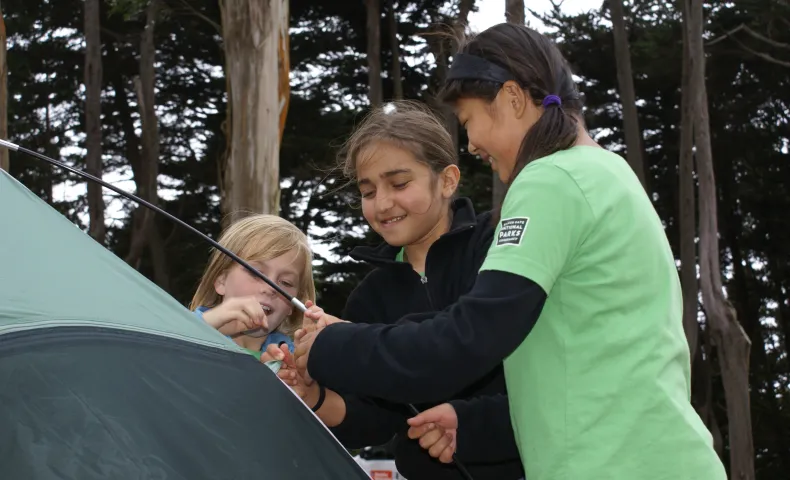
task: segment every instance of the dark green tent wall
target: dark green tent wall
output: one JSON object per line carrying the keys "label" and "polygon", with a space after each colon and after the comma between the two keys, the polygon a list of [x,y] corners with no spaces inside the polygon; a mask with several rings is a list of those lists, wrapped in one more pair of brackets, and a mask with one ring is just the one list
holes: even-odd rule
{"label": "dark green tent wall", "polygon": [[90,479],[365,479],[369,478],[317,418],[272,372],[219,333],[198,320],[187,309],[95,241],[10,176],[0,170],[0,480]]}

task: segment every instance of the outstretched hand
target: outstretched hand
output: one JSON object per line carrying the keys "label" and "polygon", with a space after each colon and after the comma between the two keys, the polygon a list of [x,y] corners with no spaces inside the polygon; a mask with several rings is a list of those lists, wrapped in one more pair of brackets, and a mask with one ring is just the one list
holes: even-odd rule
{"label": "outstretched hand", "polygon": [[309,354],[316,337],[326,326],[336,323],[350,323],[336,317],[326,314],[321,308],[314,305],[313,302],[309,301],[305,304],[308,308],[304,315],[305,320],[302,327],[294,333],[295,347],[294,356],[296,368],[307,386],[313,385],[313,380],[309,374],[307,367],[309,359]]}
{"label": "outstretched hand", "polygon": [[304,325],[301,329],[297,330],[294,336],[295,344],[294,359],[296,368],[298,372],[308,386],[312,385],[313,381],[308,372],[307,367],[309,359],[309,354],[316,337],[324,328],[315,324]]}
{"label": "outstretched hand", "polygon": [[448,402],[429,409],[407,420],[410,427],[407,433],[410,439],[419,439],[420,446],[428,451],[431,457],[439,459],[442,463],[452,463],[457,444],[458,418],[454,408]]}
{"label": "outstretched hand", "polygon": [[309,319],[312,323],[314,325],[321,329],[331,324],[343,322],[348,323],[348,322],[333,316],[325,313],[323,309],[317,306],[311,301],[307,301],[304,306],[308,307],[304,315],[304,319]]}

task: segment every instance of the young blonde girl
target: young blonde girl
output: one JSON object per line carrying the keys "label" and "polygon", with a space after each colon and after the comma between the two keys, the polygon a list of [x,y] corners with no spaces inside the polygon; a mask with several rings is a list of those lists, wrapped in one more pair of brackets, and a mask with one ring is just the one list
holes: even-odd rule
{"label": "young blonde girl", "polygon": [[[296,309],[270,286],[220,251],[215,250],[212,254],[189,308],[207,323],[229,337],[237,344],[259,357],[271,345],[279,347],[284,344],[293,352],[292,334],[302,323],[302,313]],[[303,302],[315,302],[315,290],[312,272],[312,253],[305,235],[294,225],[278,216],[262,214],[255,214],[237,221],[225,230],[218,241],[221,245],[247,262],[289,293]]]}

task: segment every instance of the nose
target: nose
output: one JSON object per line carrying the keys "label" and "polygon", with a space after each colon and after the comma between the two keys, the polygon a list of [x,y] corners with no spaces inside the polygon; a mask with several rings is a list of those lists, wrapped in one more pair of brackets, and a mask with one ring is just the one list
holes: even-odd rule
{"label": "nose", "polygon": [[473,155],[478,155],[478,149],[471,141],[468,141],[468,152]]}
{"label": "nose", "polygon": [[270,296],[275,296],[276,292],[270,285],[262,280],[260,280],[260,293],[263,294]]}
{"label": "nose", "polygon": [[381,213],[391,209],[394,203],[390,194],[381,190],[376,196],[375,201],[375,205],[377,212]]}

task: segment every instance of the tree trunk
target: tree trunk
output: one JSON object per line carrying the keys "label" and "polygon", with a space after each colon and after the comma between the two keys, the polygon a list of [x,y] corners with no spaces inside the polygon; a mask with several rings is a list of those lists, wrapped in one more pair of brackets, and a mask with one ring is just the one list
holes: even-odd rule
{"label": "tree trunk", "polygon": [[[6,32],[3,13],[0,7],[0,138],[8,140],[7,117],[8,98],[7,91],[7,61],[6,38]],[[4,148],[0,148],[0,170],[9,171],[10,167],[9,162],[9,154],[8,150]]]}
{"label": "tree trunk", "polygon": [[167,267],[165,243],[154,217],[152,218],[149,230],[149,237],[148,246],[152,264],[154,280],[157,285],[165,291],[169,291],[170,287],[170,281]]}
{"label": "tree trunk", "polygon": [[221,0],[220,5],[226,63],[225,68],[228,96],[227,154],[222,179],[222,203],[225,224],[233,222],[250,213],[278,214],[280,201],[279,168],[280,140],[288,104],[288,91],[282,91],[283,73],[288,67],[287,57],[279,54],[288,50],[288,0]]}
{"label": "tree trunk", "polygon": [[700,232],[700,279],[703,301],[712,340],[717,349],[727,406],[731,478],[741,480],[755,480],[755,475],[749,389],[749,361],[750,341],[737,319],[735,312],[723,294],[719,256],[717,213],[717,193],[713,167],[707,95],[705,83],[705,54],[703,44],[703,11],[702,0],[688,0],[684,13],[686,17],[683,22],[688,29],[689,54],[692,102],[696,151],[696,164],[699,178]]}
{"label": "tree trunk", "polygon": [[712,361],[712,348],[708,332],[701,330],[701,326],[697,323],[697,332],[696,336],[702,344],[695,350],[696,354],[692,359],[692,403],[701,419],[712,434],[715,452],[721,457],[723,453],[723,437],[713,408]]}
{"label": "tree trunk", "polygon": [[691,96],[689,69],[687,31],[684,27],[682,36],[683,42],[681,93],[681,126],[679,154],[679,187],[680,197],[679,206],[680,226],[680,242],[681,278],[683,301],[683,324],[689,346],[691,359],[694,359],[698,345],[698,333],[699,329],[698,314],[698,302],[699,288],[697,274],[696,243],[696,212],[694,171],[693,164],[693,113],[691,107]]}
{"label": "tree trunk", "polygon": [[[158,203],[158,166],[160,145],[157,116],[155,110],[155,54],[154,31],[161,0],[151,0],[146,9],[146,24],[141,39],[140,46],[139,77],[134,79],[135,90],[140,113],[141,125],[140,157],[134,177],[138,194],[141,198],[155,205]],[[134,214],[130,250],[125,260],[131,265],[138,269],[141,259],[143,250],[149,243],[153,235],[152,230],[156,228],[153,212],[144,207],[138,207]]]}
{"label": "tree trunk", "polygon": [[396,12],[396,8],[394,0],[388,0],[387,17],[390,43],[390,47],[392,58],[391,72],[393,85],[393,96],[396,100],[400,100],[404,98],[402,81],[400,55],[400,48],[397,34],[398,28],[398,24]]}
{"label": "tree trunk", "polygon": [[610,0],[610,8],[613,27],[614,45],[618,82],[623,112],[624,129],[626,142],[627,160],[642,184],[643,188],[647,189],[642,151],[642,140],[639,125],[629,46],[625,24],[623,6],[623,0]]}
{"label": "tree trunk", "polygon": [[[278,79],[279,77],[278,90],[279,122],[278,153],[277,157],[279,163],[279,147],[282,143],[290,100],[290,55],[289,14],[289,5],[287,0],[284,0],[282,7],[284,11],[281,16],[281,20],[278,26]],[[278,176],[278,192],[279,190],[279,174]],[[278,211],[279,209],[279,193],[278,195]]]}
{"label": "tree trunk", "polygon": [[[42,138],[43,148],[45,155],[56,158],[59,154],[59,149],[53,141],[56,135],[52,128],[52,105],[48,102],[45,109],[45,121],[44,130]],[[42,185],[42,195],[47,203],[54,206],[54,188],[53,173],[51,169],[46,169],[43,174]],[[47,74],[47,80],[49,80],[49,74]]]}
{"label": "tree trunk", "polygon": [[506,10],[505,14],[506,22],[521,25],[525,24],[525,0],[506,0]]}
{"label": "tree trunk", "polygon": [[[436,60],[437,66],[436,83],[440,85],[444,83],[447,75],[449,58],[457,52],[458,46],[454,39],[447,41],[445,35],[437,35],[443,28],[439,12],[435,10],[430,13],[431,22],[433,29],[426,39],[430,49]],[[459,151],[459,126],[457,117],[450,106],[434,102],[433,107],[442,113],[445,126],[451,136],[455,150]],[[474,6],[474,0],[459,0],[459,13],[452,26],[454,38],[460,38],[464,31],[468,21],[468,16]]]}
{"label": "tree trunk", "polygon": [[[85,113],[86,137],[85,143],[86,149],[86,172],[98,178],[102,178],[102,143],[101,120],[102,66],[100,28],[100,0],[86,0],[84,8],[84,26],[86,47],[84,69],[84,81],[86,90]],[[104,244],[106,232],[104,214],[105,207],[103,199],[102,186],[90,181],[87,184],[87,194],[89,217],[89,233],[99,244]]]}
{"label": "tree trunk", "polygon": [[[438,83],[443,84],[447,76],[449,68],[448,63],[448,58],[454,51],[454,46],[449,44],[441,37],[434,37],[432,36],[427,39],[436,60],[436,72]],[[458,120],[451,106],[440,103],[433,105],[441,112],[444,122],[445,127],[451,136],[455,151],[459,151],[459,137],[458,133],[459,127]]]}
{"label": "tree trunk", "polygon": [[[525,17],[525,5],[524,0],[506,0],[506,9],[505,14],[506,22],[511,24],[524,25],[526,20]],[[495,209],[502,204],[506,188],[504,183],[500,179],[496,172],[492,172],[492,204]]]}
{"label": "tree trunk", "polygon": [[383,104],[383,99],[381,73],[381,66],[380,25],[380,0],[365,0],[367,15],[366,34],[367,32],[367,59],[368,67],[369,99],[371,106],[375,107]]}

